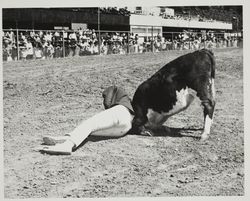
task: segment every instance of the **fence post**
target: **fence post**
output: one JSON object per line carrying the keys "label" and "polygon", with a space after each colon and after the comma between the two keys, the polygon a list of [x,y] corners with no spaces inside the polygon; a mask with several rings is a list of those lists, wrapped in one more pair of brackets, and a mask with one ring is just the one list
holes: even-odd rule
{"label": "fence post", "polygon": [[191,34],[192,33],[188,32],[189,38],[188,37],[189,45],[189,51],[191,48],[191,43],[190,45],[191,36],[190,38]]}
{"label": "fence post", "polygon": [[65,50],[64,37],[64,31],[62,32],[63,36],[62,39],[63,37],[63,42],[62,40],[63,44],[63,57],[65,57]]}
{"label": "fence post", "polygon": [[16,39],[17,37],[16,41],[17,39],[17,60],[21,59],[20,58],[19,47],[19,33],[17,28],[16,35],[17,33]]}
{"label": "fence post", "polygon": [[99,41],[98,46],[99,56],[101,53],[101,43],[100,30],[100,7],[98,7],[98,41]]}
{"label": "fence post", "polygon": [[173,39],[174,41],[173,35],[173,31],[171,34],[172,39],[171,42],[171,50],[174,50],[174,46]]}
{"label": "fence post", "polygon": [[215,39],[215,48],[219,48],[219,34],[217,33],[216,32],[214,37]]}
{"label": "fence post", "polygon": [[[206,37],[207,35],[204,36],[203,44],[204,43],[204,48],[206,48]],[[207,34],[207,33],[206,33]]]}
{"label": "fence post", "polygon": [[99,30],[98,37],[98,50],[100,56],[101,54],[101,44],[102,44],[100,35],[100,31]]}
{"label": "fence post", "polygon": [[153,36],[153,27],[152,25],[151,34],[151,48],[153,53],[154,51],[154,50],[153,43],[154,45]]}
{"label": "fence post", "polygon": [[129,31],[127,34],[127,54],[129,54]]}

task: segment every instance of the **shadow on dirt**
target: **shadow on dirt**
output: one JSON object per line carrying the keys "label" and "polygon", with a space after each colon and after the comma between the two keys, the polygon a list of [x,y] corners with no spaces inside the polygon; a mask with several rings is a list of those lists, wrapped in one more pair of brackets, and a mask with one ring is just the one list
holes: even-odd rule
{"label": "shadow on dirt", "polygon": [[[199,139],[201,138],[197,136],[197,131],[202,131],[202,128],[172,128],[165,126],[160,126],[162,127],[154,128],[153,133],[154,133],[153,136],[144,136],[147,137],[161,137],[165,136],[172,137],[190,137],[195,139]],[[125,136],[120,137],[116,137],[100,136],[90,136],[79,146],[83,146],[86,142],[90,141],[93,142],[101,141],[105,140],[116,139],[124,137]],[[138,135],[140,134],[136,134],[129,130],[128,135]]]}
{"label": "shadow on dirt", "polygon": [[189,137],[197,139],[199,139],[201,138],[197,136],[197,131],[198,133],[203,130],[201,129],[203,128],[173,128],[165,126],[158,126],[160,127],[152,128],[150,130],[151,135],[152,133],[152,137],[162,137],[166,136],[171,137]]}

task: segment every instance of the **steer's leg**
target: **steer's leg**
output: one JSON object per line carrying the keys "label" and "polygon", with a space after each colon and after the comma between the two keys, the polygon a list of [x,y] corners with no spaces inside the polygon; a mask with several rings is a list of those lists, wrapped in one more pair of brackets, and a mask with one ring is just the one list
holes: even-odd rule
{"label": "steer's leg", "polygon": [[204,78],[204,77],[198,80],[197,79],[195,90],[197,91],[197,95],[200,99],[202,104],[204,107],[204,128],[203,132],[201,136],[201,140],[203,141],[207,139],[209,137],[211,125],[212,125],[214,111],[215,105],[215,96],[214,79],[212,78]]}
{"label": "steer's leg", "polygon": [[147,112],[147,108],[142,105],[138,104],[133,104],[133,108],[135,112],[135,116],[132,123],[132,132],[143,135],[147,135],[151,136],[153,135],[151,131],[150,130],[146,128],[146,126],[148,123]]}

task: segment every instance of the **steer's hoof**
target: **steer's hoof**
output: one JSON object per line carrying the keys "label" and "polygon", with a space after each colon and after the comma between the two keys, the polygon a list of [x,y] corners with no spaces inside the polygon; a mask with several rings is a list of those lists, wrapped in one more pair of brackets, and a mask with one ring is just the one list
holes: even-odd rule
{"label": "steer's hoof", "polygon": [[206,134],[202,134],[201,137],[200,141],[204,142],[205,141],[210,137]]}
{"label": "steer's hoof", "polygon": [[147,130],[143,130],[143,132],[142,130],[140,134],[144,136],[153,136],[153,133],[151,131]]}

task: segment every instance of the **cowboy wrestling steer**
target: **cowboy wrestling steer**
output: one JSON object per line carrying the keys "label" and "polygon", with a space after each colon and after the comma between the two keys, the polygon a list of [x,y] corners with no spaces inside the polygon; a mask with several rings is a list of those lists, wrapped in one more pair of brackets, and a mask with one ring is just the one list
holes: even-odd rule
{"label": "cowboy wrestling steer", "polygon": [[190,105],[194,98],[194,92],[196,92],[196,96],[199,97],[204,108],[204,129],[200,140],[206,140],[210,133],[210,128],[212,123],[215,104],[215,90],[214,86],[215,70],[215,59],[213,54],[210,50],[202,49],[179,57],[167,64],[147,80],[142,83],[137,89],[133,98],[132,103],[135,113],[135,117],[133,121],[133,127],[139,134],[154,135],[151,128],[157,127],[163,124],[169,117],[186,109]]}

